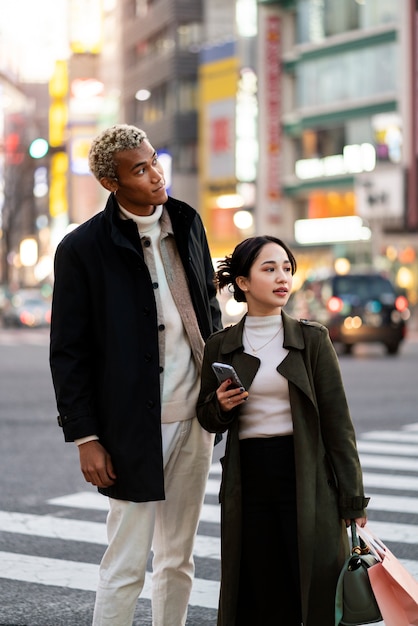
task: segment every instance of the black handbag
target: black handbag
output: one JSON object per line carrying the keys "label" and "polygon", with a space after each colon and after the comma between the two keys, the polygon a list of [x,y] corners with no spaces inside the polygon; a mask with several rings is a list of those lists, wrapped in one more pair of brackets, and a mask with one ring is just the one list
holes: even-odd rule
{"label": "black handbag", "polygon": [[355,521],[351,520],[351,541],[352,547],[351,554],[346,560],[343,566],[337,583],[335,603],[335,626],[355,626],[379,622],[383,619],[370,584],[367,570],[379,561],[374,555],[370,554],[369,548],[363,540],[358,538]]}

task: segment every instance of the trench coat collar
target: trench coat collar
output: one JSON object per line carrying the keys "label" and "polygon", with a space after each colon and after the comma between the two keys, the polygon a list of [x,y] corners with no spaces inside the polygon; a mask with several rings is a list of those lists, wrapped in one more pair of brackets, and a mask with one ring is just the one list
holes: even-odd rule
{"label": "trench coat collar", "polygon": [[[289,315],[282,309],[282,316],[284,332],[284,347],[289,350],[291,349],[302,350],[305,346],[305,341],[299,321]],[[226,355],[237,351],[243,351],[243,344],[242,340],[245,321],[247,315],[246,315],[234,326],[230,327],[222,347],[222,350]]]}
{"label": "trench coat collar", "polygon": [[[304,322],[293,318],[282,310],[282,316],[284,332],[284,341],[283,345],[289,352],[277,368],[278,372],[302,391],[310,400],[316,409],[317,406],[304,362],[303,351],[306,345],[302,326]],[[246,315],[234,326],[230,327],[222,344],[222,353],[226,356],[225,360],[237,368],[240,362],[245,372],[241,378],[246,389],[252,381],[257,371],[260,362],[258,358],[244,352],[242,337]]]}

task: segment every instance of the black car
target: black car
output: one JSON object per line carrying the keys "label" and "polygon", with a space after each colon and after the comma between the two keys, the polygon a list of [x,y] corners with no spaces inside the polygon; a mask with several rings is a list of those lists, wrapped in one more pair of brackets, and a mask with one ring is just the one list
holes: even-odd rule
{"label": "black car", "polygon": [[372,272],[352,273],[343,275],[335,274],[324,277],[311,278],[305,281],[301,288],[293,294],[286,309],[296,317],[318,321],[328,327],[332,342],[342,344],[345,353],[350,353],[355,343],[368,342],[383,343],[388,354],[396,354],[406,333],[406,324],[410,314],[406,297],[398,293],[390,279],[383,274]]}

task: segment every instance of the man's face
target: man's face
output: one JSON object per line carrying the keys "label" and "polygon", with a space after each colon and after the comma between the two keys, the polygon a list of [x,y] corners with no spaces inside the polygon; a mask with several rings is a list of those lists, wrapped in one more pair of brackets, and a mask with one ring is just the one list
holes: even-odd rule
{"label": "man's face", "polygon": [[117,172],[117,180],[113,181],[106,179],[108,184],[103,186],[115,193],[116,198],[122,207],[132,213],[139,215],[152,215],[155,206],[166,203],[167,196],[163,169],[153,146],[145,139],[138,148],[122,151],[115,154],[115,160]]}

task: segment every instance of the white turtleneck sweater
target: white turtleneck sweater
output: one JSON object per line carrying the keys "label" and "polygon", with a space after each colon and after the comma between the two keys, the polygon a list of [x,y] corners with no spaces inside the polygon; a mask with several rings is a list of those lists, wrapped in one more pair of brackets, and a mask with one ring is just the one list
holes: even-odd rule
{"label": "white turtleneck sweater", "polygon": [[158,287],[155,292],[159,325],[163,324],[164,328],[159,339],[161,359],[164,367],[161,378],[162,423],[167,423],[181,421],[194,417],[199,388],[199,378],[198,371],[184,326],[168,284],[161,254],[160,243],[161,230],[160,221],[163,209],[162,205],[157,207],[151,216],[140,216],[130,213],[120,206],[121,213],[124,218],[133,220],[138,228],[142,243],[148,238],[151,242],[152,254],[150,248],[144,247],[144,256],[153,280],[153,273],[156,272]]}
{"label": "white turtleneck sweater", "polygon": [[293,430],[288,387],[288,381],[277,371],[277,367],[288,354],[288,350],[283,347],[283,324],[281,315],[269,316],[246,316],[243,335],[244,352],[260,358],[260,366],[250,388],[248,399],[242,406],[239,422],[239,438],[271,437],[292,434]]}

